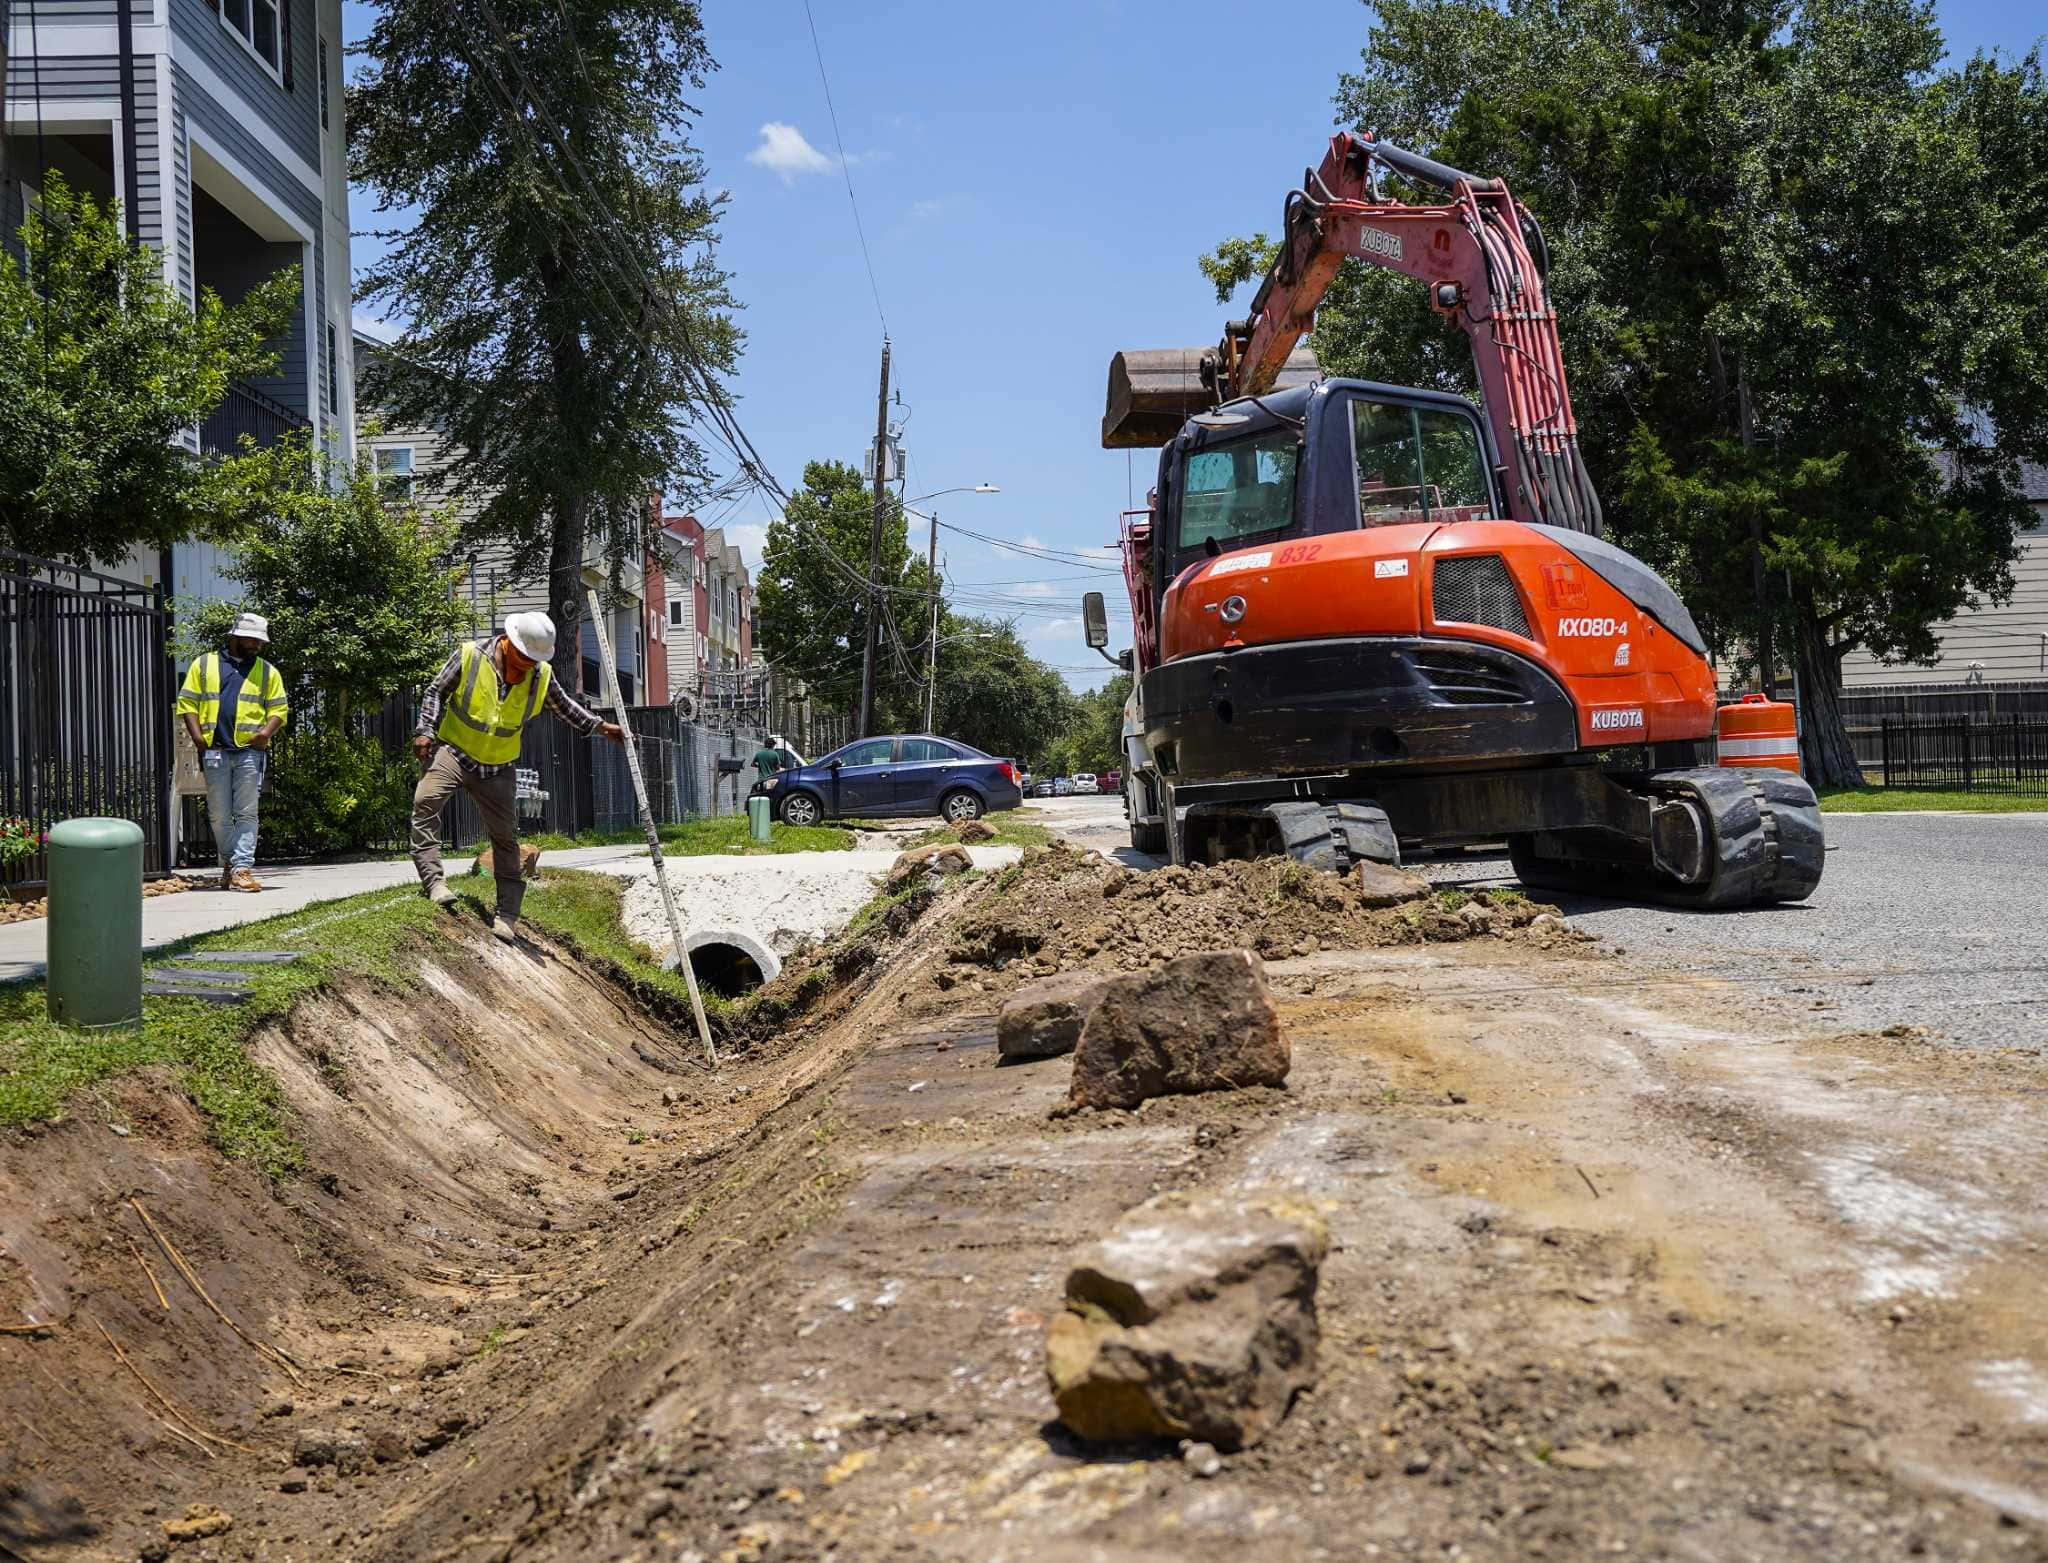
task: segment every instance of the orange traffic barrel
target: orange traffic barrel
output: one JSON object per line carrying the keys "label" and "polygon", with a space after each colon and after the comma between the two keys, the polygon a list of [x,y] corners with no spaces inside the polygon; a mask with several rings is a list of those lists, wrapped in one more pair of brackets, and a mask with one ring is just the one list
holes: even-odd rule
{"label": "orange traffic barrel", "polygon": [[1794,706],[1788,703],[1772,701],[1762,694],[1748,694],[1738,702],[1720,706],[1717,716],[1718,764],[1728,767],[1777,768],[1798,774],[1801,768]]}

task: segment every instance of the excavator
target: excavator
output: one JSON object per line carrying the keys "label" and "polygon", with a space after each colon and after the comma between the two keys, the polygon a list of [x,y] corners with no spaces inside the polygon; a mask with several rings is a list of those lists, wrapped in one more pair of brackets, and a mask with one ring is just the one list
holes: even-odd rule
{"label": "excavator", "polygon": [[[1506,187],[1363,134],[1343,132],[1287,198],[1279,250],[1245,320],[1229,323],[1216,348],[1119,353],[1111,363],[1103,447],[1161,450],[1147,508],[1124,514],[1121,539],[1135,644],[1115,659],[1134,674],[1127,773],[1134,843],[1183,863],[1275,854],[1342,872],[1359,859],[1398,864],[1407,851],[1506,838],[1517,877],[1531,886],[1710,909],[1804,899],[1821,880],[1825,846],[1814,792],[1794,771],[1716,765],[1717,685],[1704,638],[1680,598],[1655,571],[1603,538],[1601,506],[1579,446],[1538,223]],[[1481,399],[1322,374],[1301,341],[1346,258],[1388,268],[1424,284],[1429,306],[1464,329],[1473,351]],[[1109,656],[1102,595],[1083,601],[1088,644]],[[1442,196],[1429,205],[1382,197],[1386,172]]]}

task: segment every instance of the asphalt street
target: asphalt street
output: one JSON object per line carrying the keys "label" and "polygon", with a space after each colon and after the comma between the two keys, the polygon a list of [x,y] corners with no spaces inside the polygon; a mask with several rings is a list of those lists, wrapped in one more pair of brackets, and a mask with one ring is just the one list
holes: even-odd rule
{"label": "asphalt street", "polygon": [[[2034,898],[2048,891],[2048,814],[1939,814],[1825,815],[1829,851],[1824,881],[1807,903],[1720,913],[1691,913],[1549,894],[1577,927],[1620,949],[1623,970],[1652,981],[1658,973],[1686,973],[1754,987],[1760,1002],[1817,1025],[1847,1031],[1910,1025],[1958,1046],[2048,1051],[2048,917]],[[1034,802],[1062,834],[1138,868],[1161,862],[1130,851],[1117,798],[1075,798]],[[1476,890],[1517,884],[1505,857],[1457,854],[1409,865],[1445,886]]]}

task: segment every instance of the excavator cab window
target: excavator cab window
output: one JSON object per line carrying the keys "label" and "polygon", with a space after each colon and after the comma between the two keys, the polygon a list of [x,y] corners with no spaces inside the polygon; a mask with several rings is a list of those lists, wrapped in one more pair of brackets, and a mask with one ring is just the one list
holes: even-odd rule
{"label": "excavator cab window", "polygon": [[1296,483],[1301,447],[1294,430],[1284,427],[1187,456],[1181,476],[1177,548],[1199,549],[1212,540],[1222,549],[1233,549],[1257,538],[1282,532],[1295,525]]}
{"label": "excavator cab window", "polygon": [[1350,404],[1361,523],[1367,527],[1438,520],[1445,522],[1476,519],[1493,513],[1477,427],[1471,418],[1450,409],[1359,400]]}

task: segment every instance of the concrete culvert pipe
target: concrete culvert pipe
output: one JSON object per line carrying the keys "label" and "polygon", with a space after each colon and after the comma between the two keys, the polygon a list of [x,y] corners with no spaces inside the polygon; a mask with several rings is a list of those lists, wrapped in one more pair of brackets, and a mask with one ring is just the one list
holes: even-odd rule
{"label": "concrete culvert pipe", "polygon": [[[742,930],[709,928],[694,930],[684,936],[698,982],[704,988],[725,998],[736,998],[779,976],[782,960],[760,937]],[[673,969],[674,957],[670,954],[663,964]]]}

